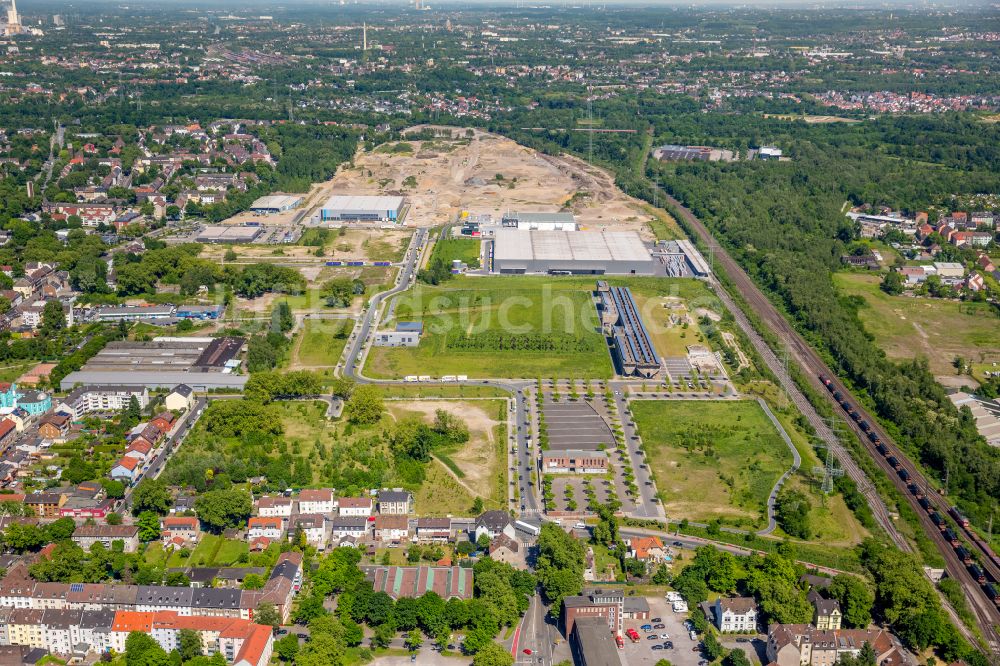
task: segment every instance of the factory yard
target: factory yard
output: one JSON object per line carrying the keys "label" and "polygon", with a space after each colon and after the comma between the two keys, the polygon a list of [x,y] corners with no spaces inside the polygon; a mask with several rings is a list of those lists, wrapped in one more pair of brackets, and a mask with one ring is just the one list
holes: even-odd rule
{"label": "factory yard", "polygon": [[410,205],[404,221],[409,226],[429,227],[453,222],[463,209],[498,217],[510,210],[557,210],[565,206],[575,213],[581,226],[589,230],[610,227],[640,231],[652,240],[647,224],[653,217],[642,202],[627,196],[617,188],[611,175],[574,158],[544,155],[508,139],[476,130],[470,140],[461,128],[436,128],[451,131],[459,138],[401,142],[390,149],[357,154],[353,167],[344,167],[322,188],[324,192],[372,195],[404,195]]}

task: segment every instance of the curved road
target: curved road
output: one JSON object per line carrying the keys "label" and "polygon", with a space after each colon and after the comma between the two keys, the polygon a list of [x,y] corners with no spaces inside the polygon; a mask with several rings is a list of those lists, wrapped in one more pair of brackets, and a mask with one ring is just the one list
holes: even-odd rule
{"label": "curved road", "polygon": [[[426,229],[416,229],[399,272],[396,283],[392,288],[372,296],[347,344],[343,365],[343,375],[360,383],[391,385],[403,384],[402,380],[385,380],[365,377],[360,370],[367,351],[371,344],[373,333],[379,323],[381,306],[390,298],[408,289],[415,280],[415,275],[425,249],[428,233]],[[486,379],[471,381],[436,383],[432,385],[441,386],[465,385],[470,386],[491,386],[510,393],[515,403],[513,414],[516,435],[517,463],[520,503],[520,513],[523,521],[538,525],[542,511],[539,498],[536,492],[537,485],[530,482],[530,472],[537,469],[537,463],[529,451],[528,442],[530,433],[525,394],[525,390],[534,383],[529,381]],[[424,387],[430,384],[420,383]]]}

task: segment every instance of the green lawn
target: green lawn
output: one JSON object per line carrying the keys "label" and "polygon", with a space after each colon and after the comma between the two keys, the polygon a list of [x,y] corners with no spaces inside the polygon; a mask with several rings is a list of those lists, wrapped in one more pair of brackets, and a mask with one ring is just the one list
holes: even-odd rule
{"label": "green lawn", "polygon": [[340,358],[354,323],[354,319],[308,319],[304,321],[301,341],[298,342],[296,360],[298,364],[307,368],[321,366],[335,366]]}
{"label": "green lawn", "polygon": [[[598,327],[596,312],[590,293],[577,282],[535,278],[472,278],[458,277],[436,287],[421,285],[401,296],[396,308],[396,319],[424,321],[425,333],[417,348],[374,348],[366,371],[376,376],[433,375],[465,374],[474,377],[609,377],[611,373],[610,359]],[[505,340],[496,339],[502,333]]]}
{"label": "green lawn", "polygon": [[638,427],[666,514],[671,519],[688,519],[701,522],[719,518],[730,524],[745,526],[763,526],[766,522],[765,503],[774,483],[792,462],[791,452],[756,401],[722,402],[680,401],[640,401],[631,402],[631,409]]}
{"label": "green lawn", "polygon": [[938,375],[954,375],[953,360],[957,355],[975,363],[1000,361],[1000,320],[987,304],[970,304],[926,297],[891,296],[880,290],[880,277],[861,273],[834,273],[834,281],[841,293],[862,298],[863,304],[858,314],[866,329],[891,359],[912,359],[916,354],[928,357],[931,370]]}
{"label": "green lawn", "polygon": [[481,240],[471,238],[446,238],[436,242],[433,249],[431,262],[440,257],[449,267],[453,260],[458,259],[465,263],[471,268],[480,267]]}
{"label": "green lawn", "polygon": [[[248,546],[245,541],[225,539],[221,536],[203,533],[201,539],[190,556],[188,562],[189,566],[232,566],[238,563],[242,555],[248,553]],[[173,563],[177,553],[170,558],[169,566],[180,566]]]}

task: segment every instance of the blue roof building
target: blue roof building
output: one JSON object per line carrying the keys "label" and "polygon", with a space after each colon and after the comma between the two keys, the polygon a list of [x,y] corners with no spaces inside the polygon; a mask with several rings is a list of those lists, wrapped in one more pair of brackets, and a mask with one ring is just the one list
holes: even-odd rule
{"label": "blue roof building", "polygon": [[419,334],[422,334],[423,328],[423,322],[397,322],[395,329],[398,332],[411,332]]}

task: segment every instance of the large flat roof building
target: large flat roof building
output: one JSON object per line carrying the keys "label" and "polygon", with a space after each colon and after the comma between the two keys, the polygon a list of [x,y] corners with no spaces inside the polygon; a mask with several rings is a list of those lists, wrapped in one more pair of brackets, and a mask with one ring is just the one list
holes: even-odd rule
{"label": "large flat roof building", "polygon": [[657,266],[649,250],[636,232],[592,232],[529,230],[502,228],[497,230],[493,246],[492,269],[494,273],[521,274],[527,273],[544,274],[590,274],[653,275],[657,273]]}
{"label": "large flat roof building", "polygon": [[196,242],[221,244],[230,243],[250,243],[257,239],[264,231],[263,227],[255,226],[215,225],[207,225],[200,230],[195,238]]}
{"label": "large flat roof building", "polygon": [[179,384],[186,384],[196,391],[206,391],[215,388],[240,390],[246,383],[248,375],[233,372],[241,365],[238,356],[246,341],[238,337],[214,338],[171,338],[146,342],[116,341],[110,343],[87,362],[81,370],[69,374],[59,384],[64,391],[79,385],[116,385],[128,387],[171,388]]}
{"label": "large flat roof building", "polygon": [[289,210],[300,204],[303,200],[301,196],[295,195],[269,195],[258,198],[251,204],[250,209],[253,212],[263,214],[275,214]]}
{"label": "large flat roof building", "polygon": [[358,196],[332,195],[323,205],[320,210],[320,218],[321,222],[338,221],[397,221],[401,216],[405,201],[403,197],[395,196]]}

